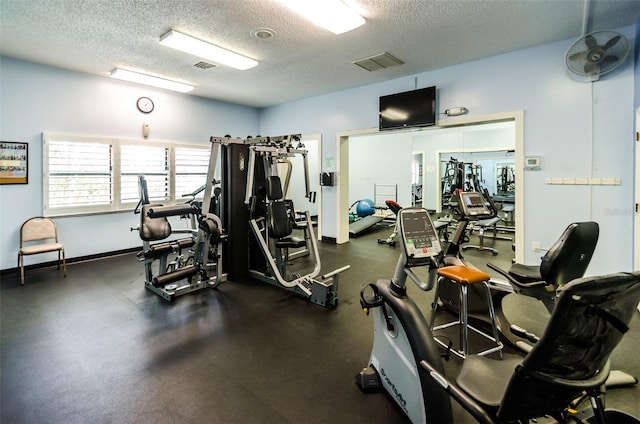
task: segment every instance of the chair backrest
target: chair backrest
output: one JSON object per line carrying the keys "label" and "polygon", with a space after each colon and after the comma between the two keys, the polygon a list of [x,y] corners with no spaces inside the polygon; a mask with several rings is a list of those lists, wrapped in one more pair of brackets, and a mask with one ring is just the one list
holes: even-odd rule
{"label": "chair backrest", "polygon": [[293,231],[293,225],[287,211],[287,205],[282,200],[283,196],[280,178],[277,176],[271,176],[267,178],[267,198],[269,202],[267,206],[267,212],[269,232],[269,237],[275,239],[280,239],[289,236]]}
{"label": "chair backrest", "polygon": [[540,267],[540,273],[544,281],[557,287],[567,283],[577,278],[583,277],[593,255],[598,240],[599,232],[599,225],[595,222],[581,222],[570,224],[565,230],[560,237],[543,257]]}
{"label": "chair backrest", "polygon": [[556,413],[563,410],[585,390],[593,389],[602,385],[608,376],[608,358],[627,330],[630,321],[640,300],[640,271],[577,279],[565,285],[559,297],[543,335],[516,369],[509,382],[498,413],[501,419],[529,418]]}
{"label": "chair backrest", "polygon": [[33,217],[24,222],[21,227],[20,234],[20,247],[23,247],[23,242],[47,240],[52,239],[58,242],[56,224],[51,218],[43,217]]}

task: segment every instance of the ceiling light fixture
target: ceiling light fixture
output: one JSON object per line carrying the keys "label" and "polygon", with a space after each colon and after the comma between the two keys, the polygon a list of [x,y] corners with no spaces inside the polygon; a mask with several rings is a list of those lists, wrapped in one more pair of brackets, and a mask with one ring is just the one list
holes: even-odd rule
{"label": "ceiling light fixture", "polygon": [[251,30],[251,34],[257,38],[263,40],[269,40],[275,36],[276,32],[273,30],[269,28],[258,28],[252,31]]}
{"label": "ceiling light fixture", "polygon": [[176,31],[172,30],[160,37],[159,44],[191,54],[214,62],[241,70],[246,70],[254,67],[258,65],[258,61],[230,51],[214,45],[192,37]]}
{"label": "ceiling light fixture", "polygon": [[294,11],[303,17],[328,30],[337,35],[350,31],[362,25],[367,21],[355,11],[341,0],[309,0],[305,1],[295,0],[277,0],[282,4]]}
{"label": "ceiling light fixture", "polygon": [[111,72],[110,77],[127,81],[152,86],[167,89],[184,93],[192,91],[194,86],[166,79],[117,68]]}

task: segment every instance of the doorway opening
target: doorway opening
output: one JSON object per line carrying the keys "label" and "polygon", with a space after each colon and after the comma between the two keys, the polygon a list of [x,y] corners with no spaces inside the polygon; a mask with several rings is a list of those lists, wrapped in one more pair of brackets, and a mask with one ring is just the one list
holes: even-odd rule
{"label": "doorway opening", "polygon": [[[511,126],[515,144],[512,148],[502,145],[497,149],[513,151],[513,179],[515,187],[513,198],[514,209],[513,213],[515,252],[515,260],[522,262],[524,258],[524,251],[522,230],[524,226],[523,197],[523,172],[514,172],[524,168],[523,140],[524,136],[524,111],[513,111],[504,113],[472,117],[453,118],[438,123],[438,126],[416,131],[393,131],[382,134],[376,129],[372,129],[341,133],[337,134],[336,163],[339,177],[336,193],[337,243],[349,242],[348,212],[350,199],[349,193],[351,189],[349,146],[352,142],[360,142],[369,136],[388,137],[391,142],[386,145],[386,150],[396,152],[400,149],[408,149],[408,157],[413,158],[413,153],[422,152],[422,206],[430,210],[437,210],[436,203],[442,199],[427,195],[426,190],[430,187],[439,187],[436,191],[441,197],[439,170],[440,153],[449,150],[469,150],[475,145],[473,140],[467,137],[457,149],[442,147],[438,148],[436,153],[431,154],[420,148],[415,147],[414,140],[436,136],[451,137],[456,131],[489,124]],[[407,187],[406,193],[399,191],[398,200],[399,204],[412,204],[411,168],[407,168],[407,184],[399,184],[399,187]],[[387,163],[379,163],[375,167],[385,167],[394,165]],[[428,177],[432,178],[432,182],[425,181]],[[494,146],[489,150],[497,150]],[[370,138],[374,143],[376,138]]]}

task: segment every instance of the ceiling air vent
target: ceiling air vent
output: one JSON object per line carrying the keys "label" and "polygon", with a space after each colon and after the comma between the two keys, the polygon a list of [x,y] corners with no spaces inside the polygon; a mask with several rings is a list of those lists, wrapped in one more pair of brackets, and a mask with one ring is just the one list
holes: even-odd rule
{"label": "ceiling air vent", "polygon": [[353,62],[356,65],[370,72],[404,64],[404,62],[398,59],[389,53],[386,52],[358,60]]}
{"label": "ceiling air vent", "polygon": [[201,69],[208,69],[216,67],[218,65],[216,65],[202,61],[201,61],[197,63],[193,66]]}

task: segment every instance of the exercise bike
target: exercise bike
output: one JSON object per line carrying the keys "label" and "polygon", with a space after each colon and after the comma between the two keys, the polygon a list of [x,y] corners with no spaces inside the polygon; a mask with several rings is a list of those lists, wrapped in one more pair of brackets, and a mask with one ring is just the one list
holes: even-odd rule
{"label": "exercise bike", "polygon": [[[560,422],[609,424],[640,423],[637,419],[619,411],[604,410],[601,389],[609,374],[609,356],[626,331],[640,299],[640,273],[622,273],[572,280],[561,292],[546,329],[541,339],[529,334],[523,335],[536,345],[524,359],[517,356],[496,360],[478,355],[467,356],[455,382],[445,376],[440,352],[423,316],[406,292],[406,276],[410,277],[421,289],[428,290],[434,287],[441,248],[435,229],[426,210],[418,208],[402,209],[397,217],[401,251],[393,280],[379,280],[361,288],[361,304],[365,312],[374,314],[374,342],[368,366],[356,375],[356,382],[363,391],[385,389],[413,423],[446,424],[453,422],[450,395],[480,423],[525,423],[532,419],[548,415]],[[585,411],[576,411],[575,399],[581,399],[585,392],[592,407]],[[423,282],[411,269],[419,266],[429,267],[429,281]]]}
{"label": "exercise bike", "polygon": [[[436,274],[442,249],[437,232],[426,210],[421,208],[408,208],[399,210],[397,218],[398,241],[401,247],[401,252],[392,281],[382,279],[367,285],[361,291],[361,306],[367,313],[372,313],[374,324],[374,344],[368,364],[356,377],[357,384],[364,391],[384,388],[414,423],[434,423],[445,424],[452,423],[452,413],[448,396],[420,367],[420,361],[426,360],[435,367],[439,373],[444,373],[438,345],[431,335],[427,322],[416,304],[407,296],[406,281],[408,277],[423,290],[430,290],[435,284]],[[428,281],[424,282],[411,268],[416,267],[429,267]]]}

